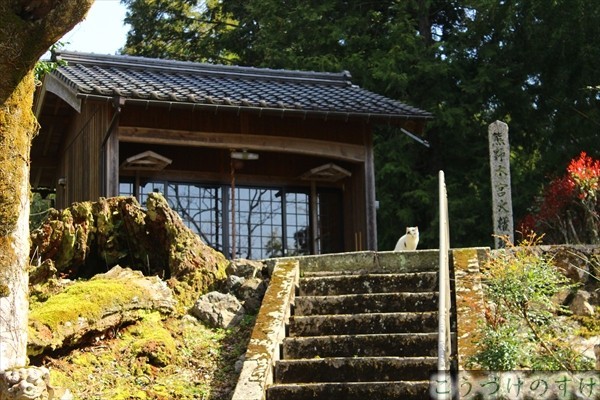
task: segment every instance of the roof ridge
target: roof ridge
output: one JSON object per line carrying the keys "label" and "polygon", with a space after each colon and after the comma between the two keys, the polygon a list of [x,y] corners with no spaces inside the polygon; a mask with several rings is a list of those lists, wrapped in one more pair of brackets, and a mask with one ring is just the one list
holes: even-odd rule
{"label": "roof ridge", "polygon": [[345,86],[352,85],[350,71],[343,71],[339,73],[296,70],[277,69],[230,65],[203,63],[197,62],[150,58],[126,55],[114,55],[78,52],[60,50],[52,52],[52,60],[63,60],[69,63],[98,66],[110,66],[122,68],[129,68],[170,72],[177,72],[210,76],[231,77],[273,80],[278,80],[323,83]]}

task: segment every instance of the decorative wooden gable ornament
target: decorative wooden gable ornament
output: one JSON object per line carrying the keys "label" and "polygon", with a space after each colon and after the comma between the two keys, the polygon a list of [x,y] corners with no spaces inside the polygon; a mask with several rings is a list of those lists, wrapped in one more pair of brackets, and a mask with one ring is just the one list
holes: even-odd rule
{"label": "decorative wooden gable ornament", "polygon": [[167,166],[172,163],[172,160],[168,158],[156,153],[152,151],[146,151],[133,156],[127,158],[121,165],[122,170],[135,170],[158,171],[163,169]]}
{"label": "decorative wooden gable ornament", "polygon": [[318,167],[316,167],[308,171],[301,176],[302,179],[307,180],[326,182],[335,182],[341,179],[352,176],[352,173],[337,165],[332,163],[328,163]]}

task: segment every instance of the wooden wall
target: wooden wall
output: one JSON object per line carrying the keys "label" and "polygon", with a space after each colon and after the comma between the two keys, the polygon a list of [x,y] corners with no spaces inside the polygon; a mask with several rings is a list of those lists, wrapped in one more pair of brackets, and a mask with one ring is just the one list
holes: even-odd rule
{"label": "wooden wall", "polygon": [[[231,181],[231,167],[229,153],[230,149],[257,151],[261,154],[258,162],[246,161],[236,173],[237,184],[260,185],[309,186],[311,182],[301,179],[302,173],[331,161],[352,172],[352,176],[337,182],[319,182],[318,186],[340,189],[343,193],[344,237],[345,251],[364,250],[376,250],[376,229],[374,211],[374,187],[371,128],[366,122],[328,119],[290,118],[252,114],[157,108],[144,108],[125,104],[119,117],[117,128],[107,137],[108,130],[117,110],[109,103],[88,101],[83,103],[81,112],[73,121],[63,141],[59,177],[65,178],[66,185],[57,187],[57,207],[63,208],[76,201],[95,200],[102,196],[117,195],[119,175],[132,176],[133,172],[119,171],[119,166],[126,158],[149,149],[174,160],[166,170],[155,172],[140,172],[144,177],[180,181],[212,182],[225,184]],[[101,147],[106,137],[105,152]]]}
{"label": "wooden wall", "polygon": [[101,145],[114,112],[112,106],[107,103],[84,102],[81,112],[72,122],[62,144],[62,151],[59,169],[59,178],[64,178],[64,185],[57,185],[57,207],[64,208],[77,201],[96,200],[103,195],[103,178],[105,174],[102,169],[106,165],[103,160]]}
{"label": "wooden wall", "polygon": [[313,168],[332,162],[352,172],[352,177],[334,183],[318,182],[319,187],[328,186],[343,189],[344,229],[345,251],[366,250],[375,250],[377,245],[376,232],[374,172],[371,127],[365,121],[320,118],[314,119],[295,116],[285,117],[250,113],[215,112],[160,108],[147,110],[137,106],[131,107],[126,106],[121,116],[119,129],[121,160],[146,150],[151,150],[172,159],[173,163],[164,171],[146,174],[155,178],[226,183],[230,180],[230,149],[255,151],[260,154],[260,160],[244,162],[244,167],[235,173],[237,184],[262,185],[292,185],[309,186],[310,182],[301,180],[299,175]]}

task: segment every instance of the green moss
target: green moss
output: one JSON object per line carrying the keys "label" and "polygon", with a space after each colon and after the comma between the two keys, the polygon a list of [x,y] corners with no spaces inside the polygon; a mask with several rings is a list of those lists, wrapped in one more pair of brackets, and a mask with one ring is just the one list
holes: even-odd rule
{"label": "green moss", "polygon": [[71,379],[64,371],[58,370],[51,370],[50,379],[50,385],[53,387],[68,387],[71,383]]}
{"label": "green moss", "polygon": [[93,209],[92,202],[78,202],[71,205],[72,212],[74,217],[81,222],[86,221],[89,223],[93,222]]}
{"label": "green moss", "polygon": [[63,292],[51,297],[45,302],[41,303],[33,302],[30,306],[30,320],[43,324],[52,330],[56,330],[61,325],[69,321],[75,321],[79,318],[84,318],[91,321],[97,320],[101,315],[102,310],[119,307],[130,302],[136,296],[140,288],[127,282],[113,279],[95,279],[87,282],[76,282]]}
{"label": "green moss", "polygon": [[71,209],[67,208],[60,213],[59,222],[56,223],[56,227],[53,231],[53,239],[55,240],[59,237],[56,235],[61,235],[60,237],[61,243],[58,256],[57,254],[55,265],[58,271],[62,271],[70,266],[75,255],[75,245],[77,238],[77,233],[73,225],[74,219]]}
{"label": "green moss", "polygon": [[73,365],[76,365],[81,367],[90,366],[97,366],[101,365],[101,363],[98,359],[97,355],[95,353],[89,352],[84,352],[86,353],[82,353],[76,357],[74,357],[72,361]]}
{"label": "green moss", "polygon": [[[65,356],[48,360],[48,366],[51,371],[51,383],[55,386],[68,387],[77,399],[199,399],[221,399],[230,398],[237,379],[233,364],[245,350],[253,320],[249,317],[239,326],[230,330],[210,329],[189,316],[163,318],[158,312],[148,312],[135,324],[124,328],[112,337],[103,337],[92,347],[75,349]],[[149,355],[143,350],[159,342],[161,350],[169,355],[167,365],[160,367],[153,365]]]}
{"label": "green moss", "polygon": [[153,312],[144,316],[141,322],[127,332],[128,337],[124,337],[125,340],[130,342],[129,346],[134,354],[138,357],[147,357],[149,364],[159,367],[164,367],[170,363],[175,356],[177,351],[177,344],[169,331],[161,326],[162,315],[157,312]]}
{"label": "green moss", "polygon": [[[32,107],[34,87],[34,77],[32,71],[21,79],[13,93],[3,102],[0,108],[0,236],[6,236],[15,231],[22,205],[22,199],[30,193],[23,193],[23,182],[27,182],[29,151],[32,138],[37,131],[37,124],[32,112]],[[1,253],[6,249],[0,249]]]}
{"label": "green moss", "polygon": [[178,301],[181,310],[186,310],[193,305],[200,295],[205,293],[217,287],[225,281],[226,277],[226,268],[229,261],[223,257],[223,259],[216,258],[216,271],[209,271],[202,269],[193,270],[188,272],[180,278],[171,278],[168,283]]}

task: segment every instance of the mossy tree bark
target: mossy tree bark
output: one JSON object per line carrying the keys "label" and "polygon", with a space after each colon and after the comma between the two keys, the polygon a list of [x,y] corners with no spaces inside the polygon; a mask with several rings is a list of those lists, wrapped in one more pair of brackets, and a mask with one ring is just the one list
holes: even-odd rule
{"label": "mossy tree bark", "polygon": [[33,72],[35,65],[47,49],[84,18],[94,0],[0,0],[0,290],[0,371],[25,364],[26,359],[27,323],[27,271],[29,248],[28,220],[29,216],[29,154],[31,141],[37,130],[37,123],[32,113],[33,98],[35,86]]}

